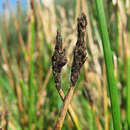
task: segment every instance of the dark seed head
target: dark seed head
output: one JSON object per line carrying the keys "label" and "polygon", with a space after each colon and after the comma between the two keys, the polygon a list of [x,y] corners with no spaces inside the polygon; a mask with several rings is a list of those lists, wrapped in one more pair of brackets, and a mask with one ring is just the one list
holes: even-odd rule
{"label": "dark seed head", "polygon": [[85,15],[83,12],[80,17],[78,19],[78,24],[77,28],[78,26],[77,32],[78,30],[78,37],[75,49],[74,50],[74,57],[71,70],[71,86],[75,86],[76,82],[77,82],[81,67],[82,67],[86,60],[86,54],[87,56],[85,43],[84,41],[86,29],[87,24],[87,20]]}
{"label": "dark seed head", "polygon": [[60,76],[62,68],[67,62],[67,59],[65,55],[65,49],[62,49],[62,40],[61,35],[57,30],[56,43],[54,54],[52,57],[52,64],[53,74],[55,82],[57,88],[60,89],[61,87],[61,80]]}

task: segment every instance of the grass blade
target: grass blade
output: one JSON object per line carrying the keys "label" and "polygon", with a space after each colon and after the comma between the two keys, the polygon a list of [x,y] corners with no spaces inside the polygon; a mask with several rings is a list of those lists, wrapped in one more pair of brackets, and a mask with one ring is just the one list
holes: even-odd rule
{"label": "grass blade", "polygon": [[30,98],[29,101],[30,99],[29,104],[29,129],[31,129],[32,125],[32,124],[34,120],[35,114],[34,116],[35,112],[35,104],[34,100],[35,96],[34,93],[35,95],[35,90],[33,81],[34,79],[34,61],[33,57],[34,49],[35,33],[35,23],[33,19],[32,19],[30,24],[31,28],[31,44],[30,59],[30,79],[29,83],[30,81],[29,85],[30,83],[29,90],[29,94]]}
{"label": "grass blade", "polygon": [[130,130],[130,58],[128,58],[127,63],[127,90],[128,88],[127,93],[127,117],[128,123],[128,127]]}
{"label": "grass blade", "polygon": [[109,38],[107,30],[107,26],[106,24],[104,12],[102,0],[95,0],[96,2],[96,6],[98,17],[100,30],[101,32],[101,36],[103,45],[103,49],[104,53],[105,61],[107,76],[109,91],[111,103],[112,116],[113,120],[113,125],[115,130],[121,130],[120,125],[120,113],[119,100],[117,86],[116,81],[114,75],[114,71],[112,58],[112,54],[110,46]]}

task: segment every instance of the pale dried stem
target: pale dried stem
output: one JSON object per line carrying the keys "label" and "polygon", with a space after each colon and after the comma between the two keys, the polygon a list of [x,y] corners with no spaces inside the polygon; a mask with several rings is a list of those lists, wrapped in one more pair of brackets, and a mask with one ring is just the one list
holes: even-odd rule
{"label": "pale dried stem", "polygon": [[8,68],[7,73],[8,74],[11,86],[14,91],[14,84],[13,77],[10,67],[8,63],[8,61],[3,48],[1,45],[1,39],[0,42],[0,47],[1,55],[6,66],[7,64]]}
{"label": "pale dried stem", "polygon": [[77,23],[77,19],[80,13],[81,4],[81,0],[76,0],[76,6],[75,15],[76,13],[75,19],[75,23]]}
{"label": "pale dried stem", "polygon": [[[78,129],[79,125],[79,122],[77,117],[74,111],[73,110],[72,106],[71,108],[71,103],[68,108],[68,112],[72,120],[77,127]],[[65,97],[64,93],[61,88],[58,92],[63,102],[64,102],[65,98]]]}
{"label": "pale dried stem", "polygon": [[42,34],[42,27],[43,29],[42,22],[38,19],[40,19],[40,16],[41,12],[39,2],[37,1],[33,2],[35,1],[32,1],[33,8],[32,8],[33,10],[33,14],[35,18],[36,26],[37,33],[36,36],[37,34],[36,39],[37,43],[38,57],[38,67],[39,65],[38,69],[39,83],[39,89],[41,92],[42,86],[42,68],[43,70],[42,66],[42,62],[41,51],[42,41],[43,35],[42,37],[43,32]]}
{"label": "pale dried stem", "polygon": [[124,62],[124,67],[125,77],[125,81],[127,79],[126,75],[127,71],[127,62],[128,56],[129,46],[129,42],[128,38],[129,38],[128,34],[127,25],[127,20],[128,22],[127,16],[123,7],[123,6],[122,2],[118,0],[119,9],[121,17],[122,27],[122,32],[124,44],[123,58]]}
{"label": "pale dried stem", "polygon": [[[86,13],[88,25],[87,26],[88,31],[87,35],[88,33],[88,38],[89,44],[93,59],[94,65],[94,67],[97,73],[100,74],[101,74],[101,69],[98,59],[99,55],[99,51],[97,47],[94,43],[94,39],[92,33],[92,28],[90,22],[90,18],[89,14],[90,16],[88,6],[88,0],[85,1],[83,0],[84,1],[83,4],[83,9]],[[87,6],[84,6],[85,5]]]}
{"label": "pale dried stem", "polygon": [[70,89],[69,89],[64,101],[64,103],[60,111],[58,120],[57,121],[56,125],[55,130],[61,130],[63,124],[66,114],[68,107],[72,99],[74,91],[75,86],[71,86]]}
{"label": "pale dried stem", "polygon": [[[4,7],[4,20],[5,30],[5,34],[7,42],[8,56],[8,58],[7,58],[3,48],[2,49],[2,44],[1,47],[1,51],[4,62],[8,67],[8,71],[7,71],[10,81],[11,87],[15,90],[14,86],[15,86],[14,80],[13,77],[13,72],[12,71],[10,62],[11,58],[11,54],[9,48],[9,38],[8,25],[6,18],[6,14],[5,9]],[[1,45],[1,40],[0,43]]]}

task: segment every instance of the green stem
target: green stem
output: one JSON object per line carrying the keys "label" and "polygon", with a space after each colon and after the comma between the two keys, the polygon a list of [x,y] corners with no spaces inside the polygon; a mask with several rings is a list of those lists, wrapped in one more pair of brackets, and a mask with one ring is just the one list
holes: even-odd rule
{"label": "green stem", "polygon": [[127,115],[128,125],[129,130],[130,128],[130,56],[127,61]]}
{"label": "green stem", "polygon": [[30,96],[29,103],[29,130],[31,130],[33,121],[34,121],[35,113],[35,100],[34,102],[35,98],[34,100],[35,96],[35,90],[33,81],[34,77],[34,61],[33,56],[34,52],[34,48],[35,34],[35,22],[32,20],[30,24],[31,24],[31,44],[30,59],[30,78],[29,85],[30,83],[29,90],[29,98]]}
{"label": "green stem", "polygon": [[102,41],[104,54],[105,60],[106,70],[107,74],[107,78],[109,91],[111,103],[111,107],[112,113],[113,122],[114,130],[121,130],[120,125],[121,124],[120,121],[120,112],[119,99],[117,85],[114,75],[114,71],[112,58],[112,54],[110,46],[109,38],[107,28],[104,12],[102,0],[95,0],[96,4],[97,14],[98,14],[99,26],[100,28]]}

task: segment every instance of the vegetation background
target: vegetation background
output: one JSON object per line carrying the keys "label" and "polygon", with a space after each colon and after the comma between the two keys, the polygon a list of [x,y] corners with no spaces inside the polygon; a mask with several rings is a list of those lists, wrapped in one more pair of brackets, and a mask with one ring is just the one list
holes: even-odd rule
{"label": "vegetation background", "polygon": [[[51,59],[54,49],[57,29],[61,31],[63,41],[63,45],[66,49],[66,52],[68,63],[64,68],[62,72],[62,88],[65,94],[69,88],[70,82],[70,72],[73,56],[73,50],[75,46],[77,38],[77,18],[83,11],[87,16],[87,22],[88,20],[86,40],[87,52],[88,57],[81,71],[71,105],[74,111],[74,116],[77,122],[71,120],[69,114],[67,114],[64,123],[62,130],[120,130],[116,128],[121,127],[122,130],[130,130],[130,0],[49,0],[27,0],[23,6],[22,0],[16,0],[16,7],[12,6],[9,0],[6,0],[0,3],[3,9],[0,13],[0,127],[9,130],[35,129],[42,130],[53,130],[58,117],[58,113],[62,105],[62,101],[56,89],[52,73]],[[111,71],[115,71],[113,77],[109,77],[109,71],[111,74]],[[115,124],[115,118],[119,124]],[[103,1],[104,13],[102,6]],[[107,24],[107,27],[102,25]],[[113,86],[113,81],[115,85]],[[111,102],[113,103],[111,107]],[[117,114],[112,114],[114,112]]]}

